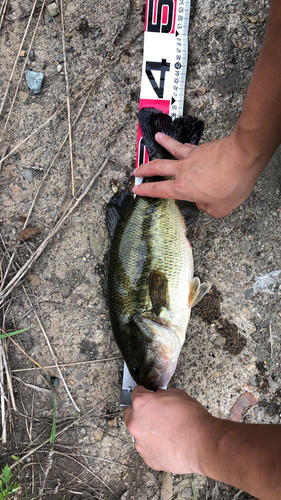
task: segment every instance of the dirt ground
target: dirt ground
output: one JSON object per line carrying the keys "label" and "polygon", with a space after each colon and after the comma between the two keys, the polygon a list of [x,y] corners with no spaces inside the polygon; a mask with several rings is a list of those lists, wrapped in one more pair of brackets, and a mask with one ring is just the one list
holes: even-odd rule
{"label": "dirt ground", "polygon": [[[108,157],[108,162],[76,209],[62,221],[62,225],[20,283],[5,299],[0,320],[7,332],[31,326],[30,330],[14,338],[25,354],[10,341],[2,341],[11,370],[16,412],[10,399],[5,403],[8,442],[1,445],[1,469],[6,463],[18,470],[12,454],[22,459],[18,476],[23,499],[75,499],[146,500],[163,498],[184,499],[248,499],[252,497],[231,487],[197,476],[168,475],[148,469],[136,452],[124,425],[118,406],[122,377],[123,361],[112,335],[106,301],[102,293],[101,276],[109,244],[105,226],[105,207],[114,191],[130,184],[135,160],[138,108],[143,50],[144,0],[63,0],[66,51],[63,51],[61,15],[50,17],[48,10],[38,1],[12,77],[11,72],[27,26],[33,4],[30,0],[8,0],[0,35],[1,47],[0,94],[2,102],[9,80],[10,85],[1,119],[1,157],[7,155],[0,172],[1,194],[0,230],[1,234],[1,265],[4,272],[14,251],[15,255],[7,277],[1,279],[3,289],[50,233],[67,209],[71,196],[69,143],[62,144],[68,132],[64,59],[67,65],[71,111],[75,192],[84,187]],[[213,284],[212,292],[193,310],[187,336],[173,380],[218,417],[228,418],[234,405],[240,410],[240,422],[279,423],[281,410],[280,367],[281,228],[280,195],[281,188],[280,155],[278,150],[248,200],[230,215],[219,221],[201,213],[192,240],[195,256],[200,257],[198,275]],[[229,135],[239,115],[246,90],[265,31],[269,5],[266,0],[232,1],[192,0],[189,40],[189,62],[184,111],[197,116],[205,122],[204,142]],[[10,106],[25,63],[27,68],[44,74],[42,91],[34,95],[23,76],[11,113]],[[52,449],[49,440],[53,417],[53,402],[48,377],[52,377],[55,395],[57,435]],[[27,227],[40,229],[33,237],[19,244],[19,235],[30,212]],[[55,366],[46,339],[51,345],[76,408],[68,395]],[[47,170],[51,165],[31,212],[32,202]],[[165,477],[168,485],[165,498],[162,486]],[[4,375],[4,391],[8,394],[7,379]],[[35,366],[31,358],[44,367],[44,371]],[[239,407],[237,400],[242,394],[244,403]],[[38,28],[32,40],[38,18]],[[30,47],[34,52],[27,57]]]}

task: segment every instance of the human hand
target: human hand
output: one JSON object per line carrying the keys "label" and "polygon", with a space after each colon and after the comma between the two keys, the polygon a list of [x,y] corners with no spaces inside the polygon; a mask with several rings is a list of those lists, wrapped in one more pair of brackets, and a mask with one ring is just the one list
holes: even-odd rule
{"label": "human hand", "polygon": [[143,177],[160,176],[174,177],[175,179],[142,184],[133,188],[133,192],[140,196],[147,196],[163,198],[172,198],[191,201],[196,203],[197,207],[215,217],[222,217],[228,214],[246,200],[252,191],[259,175],[266,166],[267,162],[245,152],[244,148],[240,147],[235,131],[228,137],[198,146],[187,144],[182,144],[167,135],[160,133],[155,134],[157,141],[178,160],[155,160],[141,166],[133,172],[137,176]]}
{"label": "human hand", "polygon": [[167,471],[178,474],[191,473],[203,474],[200,465],[199,430],[214,419],[201,404],[189,396],[182,390],[178,389],[151,391],[146,389],[142,386],[136,386],[132,393],[132,407],[127,408],[124,412],[124,421],[129,431],[134,437],[135,447],[146,463],[153,469]]}

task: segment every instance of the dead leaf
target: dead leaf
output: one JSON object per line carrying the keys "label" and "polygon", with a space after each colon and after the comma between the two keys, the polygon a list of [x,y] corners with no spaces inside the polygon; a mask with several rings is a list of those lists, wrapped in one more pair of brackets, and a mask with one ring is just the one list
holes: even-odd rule
{"label": "dead leaf", "polygon": [[192,97],[197,98],[205,94],[207,89],[205,87],[203,88],[195,89],[189,92],[189,95]]}
{"label": "dead leaf", "polygon": [[20,234],[20,239],[25,241],[30,238],[36,236],[34,235],[40,234],[41,230],[36,227],[31,227],[24,229]]}

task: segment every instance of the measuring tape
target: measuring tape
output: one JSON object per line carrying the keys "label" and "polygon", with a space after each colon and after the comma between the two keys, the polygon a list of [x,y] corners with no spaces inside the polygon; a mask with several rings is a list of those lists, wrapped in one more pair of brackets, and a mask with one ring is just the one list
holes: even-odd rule
{"label": "measuring tape", "polygon": [[[183,111],[188,52],[188,31],[190,11],[190,0],[147,0],[144,33],[144,50],[139,110],[143,107],[153,107],[166,113],[174,118],[182,115]],[[136,167],[149,161],[148,155],[143,140],[140,126],[138,126],[137,144]],[[141,182],[141,178],[136,178],[136,184]]]}
{"label": "measuring tape", "polygon": [[[183,111],[188,49],[188,42],[187,38],[188,32],[190,9],[190,0],[147,0],[144,34],[144,50],[142,76],[139,109],[146,107],[153,107],[166,113],[174,118],[182,116]],[[136,385],[124,361],[124,368],[122,388],[119,405],[121,409],[131,405],[131,391]],[[136,167],[149,161],[148,154],[144,144],[141,131],[138,124]],[[142,182],[141,178],[135,177],[136,185]]]}

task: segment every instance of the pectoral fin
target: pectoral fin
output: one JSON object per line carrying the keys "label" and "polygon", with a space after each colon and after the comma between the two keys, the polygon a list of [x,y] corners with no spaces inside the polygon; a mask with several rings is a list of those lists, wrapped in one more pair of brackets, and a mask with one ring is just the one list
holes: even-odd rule
{"label": "pectoral fin", "polygon": [[191,284],[188,302],[189,307],[193,307],[203,298],[206,293],[210,290],[211,286],[209,283],[201,283],[199,278],[198,277],[194,277]]}
{"label": "pectoral fin", "polygon": [[162,307],[167,308],[169,303],[168,282],[167,278],[164,273],[158,270],[152,270],[149,276],[149,293],[154,312],[156,316],[159,316]]}

